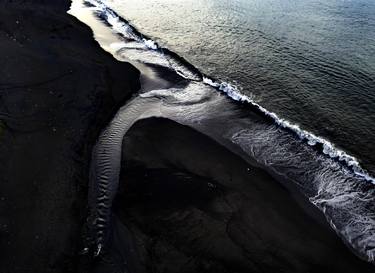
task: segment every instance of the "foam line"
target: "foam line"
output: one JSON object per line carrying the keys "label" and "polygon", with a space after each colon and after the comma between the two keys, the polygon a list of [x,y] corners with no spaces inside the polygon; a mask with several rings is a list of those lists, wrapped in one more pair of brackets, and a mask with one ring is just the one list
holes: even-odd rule
{"label": "foam line", "polygon": [[[289,121],[279,117],[276,113],[269,111],[249,97],[243,94],[241,94],[237,87],[225,82],[205,76],[196,68],[189,63],[187,68],[191,73],[199,76],[193,80],[202,79],[204,83],[209,85],[224,93],[233,100],[241,102],[245,102],[255,107],[281,127],[289,130],[296,134],[301,140],[306,140],[307,144],[311,146],[316,146],[321,145],[323,153],[331,158],[339,161],[355,174],[359,177],[370,183],[375,184],[375,178],[368,173],[360,164],[358,159],[344,151],[337,148],[334,144],[327,140],[310,132],[303,129],[298,125],[294,124]],[[99,9],[105,17],[106,22],[112,26],[114,30],[129,38],[133,39],[141,43],[150,50],[169,52],[172,58],[183,62],[185,66],[187,62],[181,57],[167,49],[161,47],[154,41],[150,38],[142,34],[114,11],[108,7],[100,0],[87,0],[87,2]],[[170,68],[173,68],[177,74],[185,78],[191,79],[184,73],[174,66]]]}
{"label": "foam line", "polygon": [[245,102],[250,104],[255,107],[267,116],[273,119],[275,123],[282,127],[290,130],[296,134],[302,140],[306,140],[308,145],[313,146],[320,144],[322,147],[322,152],[326,155],[334,159],[338,160],[345,165],[356,174],[356,175],[373,184],[375,184],[375,178],[370,175],[367,171],[362,168],[358,160],[358,159],[335,147],[335,145],[327,140],[312,133],[302,129],[299,126],[279,117],[276,113],[269,111],[257,103],[252,99],[245,95],[240,93],[236,87],[232,85],[225,82],[219,82],[212,79],[208,77],[203,77],[203,82],[219,90],[235,101]]}

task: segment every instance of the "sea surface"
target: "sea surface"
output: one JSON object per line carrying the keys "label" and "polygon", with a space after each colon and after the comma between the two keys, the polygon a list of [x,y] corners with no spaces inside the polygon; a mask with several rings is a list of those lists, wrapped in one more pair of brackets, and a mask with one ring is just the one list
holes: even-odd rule
{"label": "sea surface", "polygon": [[[122,107],[100,137],[93,153],[92,168],[98,175],[92,179],[94,217],[98,219],[98,252],[104,243],[110,216],[111,202],[116,193],[120,166],[122,138],[137,120],[153,116],[164,117],[202,132],[233,151],[241,151],[245,158],[253,160],[274,175],[292,182],[306,198],[323,212],[332,227],[357,256],[375,264],[375,146],[374,140],[375,110],[375,2],[367,0],[345,1],[329,1],[245,0],[238,1],[204,0],[86,0],[84,6],[75,0],[70,11],[94,28],[94,36],[102,47],[122,61],[129,61],[143,72],[152,71],[150,78],[166,78],[165,82],[180,76],[185,85],[164,85],[157,81],[158,89],[149,88]],[[101,26],[87,18],[87,14],[94,15]],[[112,198],[101,200],[101,191]],[[112,33],[112,38],[107,38],[106,31]]]}
{"label": "sea surface", "polygon": [[327,139],[337,147],[356,157],[370,172],[375,173],[375,0],[304,0],[298,1],[282,0],[108,0],[103,2],[125,18],[142,33],[147,35],[160,45],[173,51],[187,60],[205,74],[232,84],[238,88],[241,93],[250,97],[264,108],[316,135]]}

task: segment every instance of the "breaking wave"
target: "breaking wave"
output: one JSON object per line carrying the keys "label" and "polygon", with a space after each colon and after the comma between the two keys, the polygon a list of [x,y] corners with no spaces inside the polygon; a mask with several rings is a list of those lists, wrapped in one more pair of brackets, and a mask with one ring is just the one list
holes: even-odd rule
{"label": "breaking wave", "polygon": [[[114,44],[119,54],[136,61],[162,66],[172,70],[182,77],[207,88],[211,89],[214,94],[222,98],[216,90],[223,93],[234,101],[246,103],[267,118],[272,121],[272,130],[268,128],[256,129],[244,126],[229,136],[230,141],[240,146],[242,150],[254,156],[257,161],[265,164],[279,174],[286,174],[301,187],[304,195],[324,213],[332,227],[347,243],[351,247],[356,250],[356,254],[369,261],[374,262],[375,256],[375,236],[373,204],[375,179],[361,166],[359,160],[340,149],[327,140],[303,129],[299,126],[279,117],[276,113],[269,111],[259,104],[252,98],[241,93],[237,87],[229,83],[218,80],[203,74],[198,69],[176,54],[167,49],[160,46],[154,41],[148,37],[143,35],[115,12],[99,0],[87,0],[97,16],[112,28],[125,39],[124,43]],[[140,111],[139,107],[143,105],[142,99],[149,99],[170,97],[168,101],[169,106],[181,101],[188,97],[184,110],[180,117],[173,111],[173,118],[182,120],[186,123],[201,119],[201,110],[193,107],[198,102],[204,102],[209,99],[202,95],[200,90],[192,99],[193,88],[183,92],[178,90],[155,90],[139,96],[139,105],[122,109],[130,113],[119,118],[103,135],[110,138],[113,146],[113,136],[118,135],[117,143],[121,143],[122,137],[133,121],[129,121],[129,116],[133,116]],[[103,176],[98,178],[105,181],[99,189],[104,192],[100,196],[111,197],[106,200],[104,208],[96,217],[99,221],[108,222],[111,199],[116,187],[112,183],[117,179],[109,179],[113,174],[107,172],[112,169],[117,177],[119,165],[114,161],[114,168],[107,168],[107,161],[113,160],[113,154],[98,153],[98,160],[103,155],[111,157],[103,159]],[[291,148],[295,141],[298,146],[297,153],[291,152]],[[104,233],[107,224],[98,224],[100,232]],[[293,167],[285,171],[285,163],[288,159]],[[280,139],[286,145],[275,147]],[[220,119],[216,110],[212,119]],[[312,154],[314,150],[318,151],[319,158]],[[101,208],[103,201],[99,200],[97,207]],[[148,105],[143,111],[151,111]],[[186,112],[192,104],[191,112]],[[147,115],[139,112],[139,115],[144,117]],[[102,238],[98,242],[100,250]],[[224,109],[219,112],[231,111]]]}
{"label": "breaking wave", "polygon": [[[156,42],[141,33],[127,21],[121,17],[114,11],[99,0],[87,0],[86,2],[96,7],[96,12],[100,18],[117,32],[127,39],[133,40],[138,43],[137,60],[148,63],[157,57],[154,62],[159,65],[163,65],[173,69],[179,75],[187,79],[199,81],[203,80],[204,83],[209,85],[224,93],[233,100],[250,104],[262,113],[273,120],[278,125],[295,133],[301,140],[305,141],[308,145],[317,147],[324,154],[333,159],[337,160],[354,172],[358,176],[369,182],[375,184],[375,178],[370,175],[360,164],[358,159],[344,151],[337,148],[334,144],[327,140],[303,129],[298,125],[291,122],[280,117],[275,113],[267,110],[248,96],[241,93],[236,86],[213,78],[202,74],[200,71],[181,57],[167,49],[162,47]],[[143,52],[146,58],[142,59],[140,52],[145,48],[152,52]],[[125,42],[122,50],[126,49]],[[129,54],[129,51],[124,52]],[[139,43],[141,46],[139,49]]]}

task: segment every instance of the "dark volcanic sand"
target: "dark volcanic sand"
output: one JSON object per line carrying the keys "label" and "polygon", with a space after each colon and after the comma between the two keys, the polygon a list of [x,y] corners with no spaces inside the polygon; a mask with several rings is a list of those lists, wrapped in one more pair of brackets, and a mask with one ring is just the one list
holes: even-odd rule
{"label": "dark volcanic sand", "polygon": [[49,1],[3,1],[0,5],[0,72],[1,76],[0,89],[0,119],[3,125],[0,134],[0,273],[33,272],[77,272],[78,253],[81,249],[81,227],[86,218],[88,170],[92,146],[101,130],[118,108],[138,87],[139,72],[128,64],[118,62],[109,54],[103,51],[94,40],[90,29],[66,13],[71,1]]}
{"label": "dark volcanic sand", "polygon": [[[97,260],[94,272],[122,272],[119,268],[126,268],[133,272],[314,272],[372,272],[373,266],[356,258],[326,223],[310,216],[319,213],[316,208],[306,202],[303,209],[293,196],[265,171],[251,166],[242,159],[207,137],[189,128],[168,120],[155,118],[137,122],[124,139],[122,175],[119,194],[114,209],[116,215],[113,225],[114,235],[111,256],[106,254]],[[120,265],[123,259],[128,263],[125,267]]]}
{"label": "dark volcanic sand", "polygon": [[139,72],[128,64],[118,62],[95,43],[90,30],[68,14],[69,1],[7,1],[0,4],[0,48],[1,52],[0,113],[0,273],[29,272],[118,272],[118,268],[128,268],[135,272],[366,272],[373,271],[373,266],[356,258],[329,227],[316,209],[306,202],[298,201],[265,171],[249,165],[238,156],[201,134],[191,129],[163,119],[151,119],[137,123],[124,139],[123,164],[120,191],[114,207],[113,236],[110,254],[106,253],[91,262],[89,256],[78,255],[82,247],[82,229],[87,213],[87,186],[91,151],[100,131],[129,96],[139,88]]}

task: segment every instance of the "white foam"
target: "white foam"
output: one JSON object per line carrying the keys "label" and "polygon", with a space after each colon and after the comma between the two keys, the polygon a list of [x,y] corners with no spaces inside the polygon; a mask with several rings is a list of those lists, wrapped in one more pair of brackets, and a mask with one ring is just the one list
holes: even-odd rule
{"label": "white foam", "polygon": [[97,0],[86,0],[86,1],[94,6],[97,12],[101,12],[102,14],[106,16],[106,22],[111,25],[112,29],[128,38],[136,40],[138,42],[142,43],[149,49],[154,50],[158,50],[159,48],[158,44],[154,41],[150,39],[146,39],[134,33],[133,28],[127,23],[123,21],[110,9],[101,1]]}
{"label": "white foam", "polygon": [[147,48],[154,50],[155,50],[159,49],[159,47],[155,41],[148,39],[143,39],[143,43],[145,44]]}
{"label": "white foam", "polygon": [[[257,103],[252,98],[240,93],[236,87],[226,82],[218,82],[204,76],[203,82],[223,92],[234,100],[248,103],[256,107],[267,116],[271,117],[279,126],[291,130],[298,135],[301,139],[307,141],[308,145],[313,146],[319,144],[323,146],[323,153],[332,158],[336,158],[351,168],[356,175],[371,183],[375,184],[375,178],[369,175],[367,171],[362,168],[358,159],[335,147],[332,143],[327,140],[301,128],[299,126],[279,117],[276,113],[269,111]],[[108,23],[112,26],[114,30],[120,33],[141,43],[151,50],[158,50],[160,48],[156,42],[150,39],[146,39],[135,34],[130,25],[122,21],[100,0],[87,0],[87,2],[91,3],[98,9],[106,14]],[[172,65],[177,74],[187,79],[192,78],[191,73],[183,73],[180,71],[178,66]],[[173,61],[168,60],[169,64]]]}
{"label": "white foam", "polygon": [[356,175],[371,183],[375,184],[375,178],[369,175],[367,171],[362,168],[359,162],[356,158],[337,148],[332,143],[325,139],[321,137],[317,136],[312,133],[302,129],[299,126],[279,117],[276,113],[269,111],[257,103],[252,99],[245,95],[240,93],[236,87],[228,83],[224,82],[217,82],[207,77],[202,78],[205,83],[223,92],[227,95],[234,100],[242,102],[246,102],[254,106],[267,116],[271,117],[275,122],[275,123],[284,128],[291,130],[299,136],[303,140],[307,141],[308,145],[313,146],[320,144],[323,146],[323,153],[327,155],[332,158],[336,158],[340,161],[344,163],[353,170]]}
{"label": "white foam", "polygon": [[[320,188],[318,194],[309,201],[321,209],[334,229],[342,236],[356,249],[361,253],[367,255],[368,261],[374,261],[374,249],[370,247],[374,245],[373,232],[367,229],[373,226],[373,221],[369,223],[360,217],[365,213],[361,210],[367,205],[362,205],[371,201],[357,199],[357,194],[346,201],[348,196],[336,179],[327,177],[328,172],[325,172],[316,174],[316,184],[330,186],[324,190]],[[349,173],[351,177],[355,176],[361,180],[370,182],[375,185],[375,178],[369,175],[367,171],[362,168],[358,160],[344,151],[340,150],[327,140],[303,129],[298,125],[292,123],[278,116],[276,113],[269,111],[260,105],[252,98],[243,94],[234,86],[228,83],[214,80],[208,77],[203,77],[203,83],[213,87],[222,92],[235,101],[246,102],[257,108],[281,127],[293,131],[301,140],[305,140],[309,146],[321,145],[323,153],[330,157],[338,160],[349,168],[342,168]],[[106,17],[106,21],[112,26],[114,30],[135,41],[136,45],[113,44],[112,46],[117,49],[126,48],[131,49],[135,49],[140,47],[146,51],[139,56],[133,58],[139,59],[146,56],[149,62],[151,57],[161,51],[157,43],[150,39],[146,39],[141,35],[135,33],[133,28],[128,24],[124,22],[112,11],[98,0],[87,0],[94,5],[96,10],[103,13]],[[152,93],[141,95],[141,97],[146,97],[149,95],[165,97],[166,96],[173,97],[168,101],[171,103],[184,101],[184,98],[192,99],[192,95],[191,90],[174,94],[174,90],[164,91],[156,90]],[[182,76],[188,79],[185,74],[179,71],[180,66],[178,62],[172,58],[163,60],[168,62],[169,66]],[[340,180],[343,184],[351,190],[358,186],[349,183],[346,177]],[[196,103],[202,101],[201,94],[198,92],[196,96]],[[353,234],[357,235],[362,234],[360,240],[352,239]],[[324,196],[332,192],[331,199]],[[332,172],[333,177],[339,174],[337,172]],[[158,56],[154,56],[159,65]],[[98,253],[100,253],[101,244],[98,247]],[[346,229],[339,225],[346,225]],[[349,201],[353,206],[348,206]],[[133,54],[139,54],[135,50]],[[357,205],[362,209],[356,208]],[[186,113],[183,113],[186,119]],[[360,204],[356,203],[360,200]],[[339,206],[342,202],[343,206]],[[346,218],[343,218],[344,213]],[[326,212],[327,209],[331,211]]]}
{"label": "white foam", "polygon": [[93,5],[95,10],[102,15],[106,16],[105,20],[112,28],[115,31],[123,35],[127,38],[132,39],[138,42],[142,43],[148,48],[153,50],[158,49],[158,46],[156,42],[148,39],[144,39],[143,37],[139,37],[136,33],[134,33],[133,29],[128,23],[124,22],[110,9],[101,1],[97,0],[87,0],[85,1]]}

